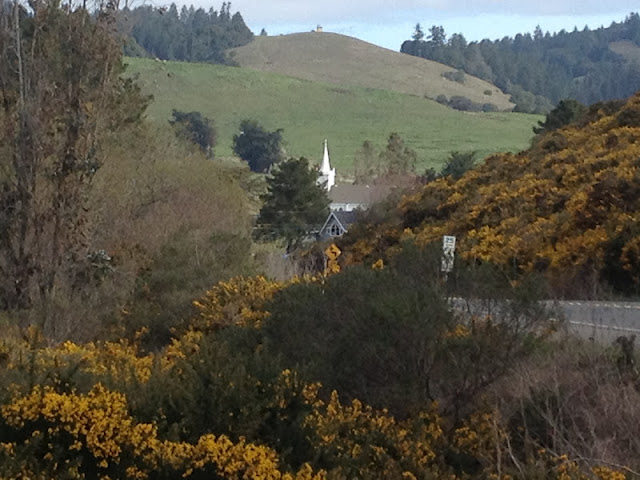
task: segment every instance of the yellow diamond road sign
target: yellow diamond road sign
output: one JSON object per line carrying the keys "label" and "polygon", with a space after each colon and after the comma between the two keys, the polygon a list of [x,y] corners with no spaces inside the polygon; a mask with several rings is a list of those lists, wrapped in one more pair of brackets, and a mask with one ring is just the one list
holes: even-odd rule
{"label": "yellow diamond road sign", "polygon": [[340,256],[341,252],[341,251],[335,244],[331,244],[325,251],[326,256],[330,259],[335,259]]}

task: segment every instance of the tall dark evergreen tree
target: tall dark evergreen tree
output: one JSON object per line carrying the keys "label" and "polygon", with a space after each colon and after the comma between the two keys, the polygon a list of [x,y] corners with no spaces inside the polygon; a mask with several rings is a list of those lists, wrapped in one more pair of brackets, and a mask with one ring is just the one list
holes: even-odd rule
{"label": "tall dark evergreen tree", "polygon": [[579,102],[573,99],[566,99],[559,102],[559,103],[546,117],[545,122],[539,121],[538,126],[533,128],[534,133],[539,134],[558,129],[579,119],[586,113],[586,107]]}
{"label": "tall dark evergreen tree", "polygon": [[281,163],[271,176],[267,178],[267,193],[261,197],[264,203],[260,211],[257,221],[256,238],[266,240],[284,240],[288,252],[295,250],[309,233],[320,226],[327,216],[329,201],[325,188],[317,184],[317,172],[309,166],[308,160],[303,157],[299,159],[290,159]]}
{"label": "tall dark evergreen tree", "polygon": [[211,157],[213,156],[212,150],[216,142],[216,134],[215,129],[211,120],[199,112],[182,112],[174,109],[172,113],[172,118],[169,122],[173,127],[178,137],[197,145],[202,152]]}
{"label": "tall dark evergreen tree", "polygon": [[411,38],[415,41],[421,41],[423,40],[425,35],[420,23],[416,23],[415,30]]}
{"label": "tall dark evergreen tree", "polygon": [[454,152],[449,153],[451,154],[440,172],[442,177],[450,176],[456,180],[463,176],[465,172],[472,168],[475,162],[476,152]]}
{"label": "tall dark evergreen tree", "polygon": [[593,30],[586,29],[569,32],[563,30],[553,35],[545,33],[537,26],[533,34],[526,33],[493,41],[487,39],[467,44],[454,34],[447,43],[443,27],[433,26],[426,41],[412,33],[412,39],[404,42],[401,47],[402,52],[440,62],[461,70],[493,83],[511,96],[517,111],[547,113],[563,98],[574,98],[584,104],[619,98],[626,98],[640,88],[640,69],[632,54],[633,46],[640,49],[640,16],[633,12],[622,23],[613,23],[610,27]]}
{"label": "tall dark evergreen tree", "polygon": [[[127,17],[127,22],[119,22],[128,26],[120,29],[122,35],[129,37],[150,56],[166,60],[175,60],[218,63],[233,63],[226,57],[225,50],[247,44],[253,40],[253,32],[247,27],[239,11],[231,15],[231,3],[224,2],[219,13],[212,9],[207,12],[203,9],[183,6],[179,13],[174,3],[167,9],[159,9],[148,6],[143,6],[120,14],[120,18]],[[128,52],[132,54],[140,54],[139,50],[130,48]]]}
{"label": "tall dark evergreen tree", "polygon": [[282,139],[282,128],[271,132],[264,129],[256,120],[243,120],[240,125],[240,133],[233,136],[233,150],[239,157],[248,162],[250,169],[255,172],[261,173],[265,173],[269,171],[273,165],[281,160],[283,156]]}

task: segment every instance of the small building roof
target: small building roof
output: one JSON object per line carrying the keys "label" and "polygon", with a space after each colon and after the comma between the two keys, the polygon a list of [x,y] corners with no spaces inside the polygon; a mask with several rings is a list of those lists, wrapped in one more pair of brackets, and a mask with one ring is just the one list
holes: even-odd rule
{"label": "small building roof", "polygon": [[382,200],[388,196],[391,191],[391,187],[387,185],[360,185],[340,184],[335,186],[327,193],[332,203],[348,203],[366,205],[371,205]]}
{"label": "small building roof", "polygon": [[345,230],[347,230],[347,227],[356,221],[358,215],[358,211],[337,211],[332,213],[340,223]]}
{"label": "small building roof", "polygon": [[329,213],[329,214],[325,222],[322,227],[319,231],[319,235],[322,237],[327,227],[331,224],[333,219],[339,225],[344,232],[348,231],[348,226],[355,222],[358,212],[354,211],[333,211]]}

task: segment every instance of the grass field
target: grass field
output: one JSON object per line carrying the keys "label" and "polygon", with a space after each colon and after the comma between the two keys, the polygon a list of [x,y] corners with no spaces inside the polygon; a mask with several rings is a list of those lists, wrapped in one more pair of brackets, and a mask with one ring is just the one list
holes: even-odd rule
{"label": "grass field", "polygon": [[231,156],[232,135],[237,133],[240,121],[247,118],[256,119],[269,129],[282,128],[288,155],[304,156],[319,163],[322,155],[322,141],[328,138],[332,160],[342,177],[352,176],[353,155],[367,139],[382,148],[391,132],[398,132],[418,154],[420,171],[429,166],[440,167],[450,151],[478,151],[482,156],[499,151],[516,151],[526,148],[532,135],[531,128],[541,117],[512,113],[467,113],[452,110],[427,99],[389,91],[317,83],[269,73],[224,66],[178,62],[159,62],[148,59],[128,58],[128,74],[136,76],[144,92],[155,97],[148,111],[148,119],[162,124],[170,118],[172,109],[201,112],[215,121],[218,137],[215,153],[218,157]]}
{"label": "grass field", "polygon": [[307,32],[288,35],[257,37],[250,44],[229,51],[231,56],[241,67],[277,73],[313,81],[388,90],[434,99],[443,94],[448,98],[454,96],[464,96],[479,104],[491,103],[501,111],[510,111],[515,106],[509,101],[510,97],[491,84],[470,75],[464,75],[464,82],[458,82],[444,78],[443,73],[455,71],[452,67],[417,57],[404,54],[377,46],[352,37],[331,33],[311,33]]}

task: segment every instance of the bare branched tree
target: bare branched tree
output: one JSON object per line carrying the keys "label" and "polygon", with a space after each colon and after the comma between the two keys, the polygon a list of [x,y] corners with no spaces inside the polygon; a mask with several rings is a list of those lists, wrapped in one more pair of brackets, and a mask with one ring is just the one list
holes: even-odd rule
{"label": "bare branched tree", "polygon": [[106,135],[127,123],[139,119],[145,103],[132,83],[122,78],[121,48],[115,34],[115,16],[117,5],[111,2],[98,5],[94,13],[89,12],[86,5],[77,6],[46,0],[37,0],[25,6],[16,0],[12,4],[0,3],[0,309],[26,309],[38,304],[42,309],[42,326],[48,322],[46,303],[63,284],[68,291],[78,287],[77,271],[87,260],[88,215],[86,199],[93,177],[103,162],[102,141]]}

